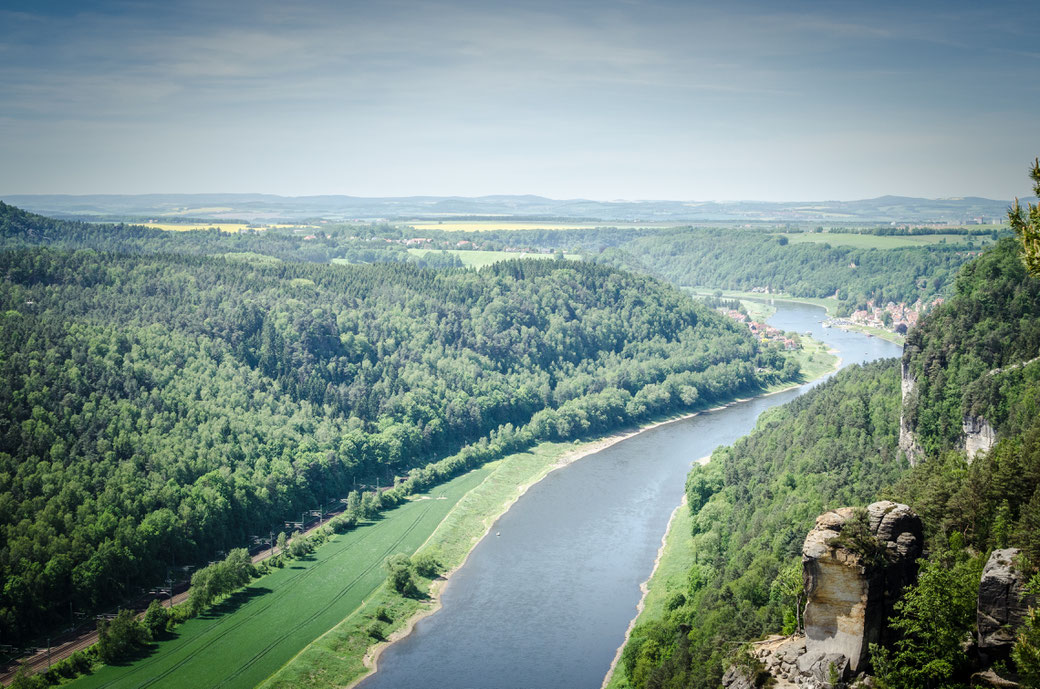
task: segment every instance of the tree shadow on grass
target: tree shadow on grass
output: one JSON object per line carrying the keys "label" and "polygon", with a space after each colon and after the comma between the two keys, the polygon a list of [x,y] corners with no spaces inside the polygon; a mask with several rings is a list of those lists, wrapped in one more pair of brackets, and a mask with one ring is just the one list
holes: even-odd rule
{"label": "tree shadow on grass", "polygon": [[234,612],[254,598],[273,592],[270,588],[259,586],[248,586],[238,591],[237,591],[199,615],[200,619],[210,619],[219,617]]}
{"label": "tree shadow on grass", "polygon": [[155,643],[148,643],[143,645],[134,647],[123,654],[118,658],[106,663],[108,665],[119,667],[128,666],[133,664],[150,656],[159,649],[159,645]]}

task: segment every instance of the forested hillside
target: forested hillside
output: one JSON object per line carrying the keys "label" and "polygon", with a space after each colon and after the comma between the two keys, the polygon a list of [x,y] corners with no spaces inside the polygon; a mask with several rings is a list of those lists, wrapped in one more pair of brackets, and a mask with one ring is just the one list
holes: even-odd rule
{"label": "forested hillside", "polygon": [[[802,397],[763,416],[754,432],[731,447],[717,451],[708,465],[694,468],[687,482],[688,503],[694,517],[695,562],[690,563],[689,584],[665,618],[635,628],[619,670],[634,687],[717,687],[740,642],[795,628],[794,597],[802,590],[800,546],[817,513],[839,506],[863,506],[882,497],[906,503],[923,518],[928,548],[917,585],[908,590],[891,623],[901,632],[893,648],[874,648],[874,672],[881,686],[891,689],[967,686],[976,661],[962,642],[974,632],[979,573],[991,549],[1016,546],[1024,551],[1026,571],[1036,573],[1040,559],[1040,362],[1022,365],[1040,355],[1040,281],[1025,272],[1015,241],[1004,240],[959,272],[954,297],[933,311],[908,339],[903,360],[918,387],[904,403],[924,452],[912,469],[897,450],[901,390],[898,361],[887,361],[845,371]],[[969,461],[963,450],[962,417],[967,414],[983,415],[997,427],[997,444]],[[1040,625],[1029,627],[1034,649]]]}
{"label": "forested hillside", "polygon": [[962,264],[971,257],[964,247],[934,246],[879,250],[806,243],[792,243],[759,231],[734,229],[688,229],[643,236],[603,253],[598,260],[656,276],[676,284],[738,290],[766,287],[797,297],[828,297],[836,295],[847,310],[870,299],[883,303],[890,300],[910,304],[942,294]]}
{"label": "forested hillside", "polygon": [[633,687],[688,687],[716,689],[738,642],[794,625],[795,594],[801,587],[801,544],[819,512],[840,505],[865,504],[899,477],[905,463],[898,457],[899,373],[895,359],[846,368],[830,380],[793,401],[763,413],[754,431],[730,447],[717,450],[708,464],[695,466],[686,483],[688,506],[694,516],[692,536],[697,559],[690,566],[687,590],[671,600],[666,618],[635,627],[618,669]]}
{"label": "forested hillside", "polygon": [[[166,253],[181,246],[156,235],[126,253],[25,246],[25,239],[68,246],[77,234],[127,230],[23,219],[7,206],[4,237],[23,246],[0,251],[0,429],[0,635],[12,641],[161,578],[169,565],[204,560],[320,503],[346,495],[356,482],[384,484],[464,446],[512,434],[513,443],[569,438],[732,397],[798,375],[795,362],[755,341],[746,329],[653,279],[590,264],[556,261],[509,262],[480,271],[437,271],[400,264],[329,266],[221,251],[217,257]],[[219,250],[235,238],[212,233],[200,239]]]}
{"label": "forested hillside", "polygon": [[907,403],[908,424],[931,454],[963,444],[962,422],[967,417],[982,418],[994,427],[998,436],[1020,436],[1040,414],[1040,362],[1022,368],[1020,364],[1040,356],[1040,280],[1028,276],[1019,254],[1019,244],[1009,237],[964,269],[957,278],[955,294],[946,305],[909,334],[905,347],[904,359],[909,373],[916,381],[916,390]]}

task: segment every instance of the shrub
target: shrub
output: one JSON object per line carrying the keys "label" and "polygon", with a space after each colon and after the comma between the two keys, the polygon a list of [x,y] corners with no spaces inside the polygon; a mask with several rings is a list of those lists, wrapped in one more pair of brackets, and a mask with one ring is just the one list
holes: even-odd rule
{"label": "shrub", "polygon": [[166,630],[170,617],[170,612],[161,603],[158,599],[153,599],[147,609],[142,621],[144,627],[152,639],[158,638]]}
{"label": "shrub", "polygon": [[388,574],[388,580],[393,589],[403,595],[411,597],[417,596],[419,592],[413,577],[413,565],[410,558],[403,554],[397,554],[390,557],[385,561],[384,566]]}
{"label": "shrub", "polygon": [[433,578],[439,575],[445,567],[435,551],[428,550],[418,554],[412,558],[412,562],[417,573],[422,576],[428,578]]}
{"label": "shrub", "polygon": [[121,609],[117,614],[115,618],[111,620],[100,619],[98,626],[99,637],[98,646],[99,655],[104,662],[109,663],[125,656],[147,641],[147,632],[141,623],[137,620],[133,611],[126,609]]}

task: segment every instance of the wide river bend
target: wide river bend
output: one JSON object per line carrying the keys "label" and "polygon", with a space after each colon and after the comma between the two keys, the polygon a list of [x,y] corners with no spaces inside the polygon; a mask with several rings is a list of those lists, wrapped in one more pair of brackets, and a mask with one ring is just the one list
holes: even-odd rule
{"label": "wide river bend", "polygon": [[[418,622],[412,634],[387,648],[380,658],[378,671],[358,685],[363,689],[599,689],[641,598],[640,584],[649,578],[670,515],[682,499],[685,477],[694,461],[750,432],[761,411],[793,399],[815,385],[811,384],[650,429],[554,472],[532,487],[494,524],[490,535],[477,545],[464,566],[455,573],[442,595],[442,610]],[[780,301],[770,323],[785,331],[809,332],[838,351],[844,365],[900,355],[901,347],[886,341],[819,325],[825,313],[818,307]]]}

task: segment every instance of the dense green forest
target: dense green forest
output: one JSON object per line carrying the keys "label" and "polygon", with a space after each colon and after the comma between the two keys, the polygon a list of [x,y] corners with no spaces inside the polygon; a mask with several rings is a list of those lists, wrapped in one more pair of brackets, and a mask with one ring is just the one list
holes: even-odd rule
{"label": "dense green forest", "polygon": [[[799,375],[795,361],[755,340],[745,329],[666,284],[609,267],[562,261],[513,261],[481,270],[432,270],[401,263],[339,266],[262,257],[235,235],[200,233],[191,253],[179,253],[183,240],[173,233],[55,222],[7,208],[0,215],[6,249],[0,252],[0,409],[0,636],[14,641],[164,578],[167,566],[206,560],[318,504],[347,495],[356,482],[422,484],[467,465],[462,460],[433,470],[416,469],[460,450],[466,443],[482,448],[572,438],[733,397]],[[128,253],[75,247],[88,243],[121,249],[110,233],[127,239]]]}
{"label": "dense green forest", "polygon": [[[842,505],[862,506],[884,497],[909,504],[924,520],[928,546],[917,585],[908,590],[891,623],[901,634],[894,648],[875,648],[874,663],[879,686],[895,689],[967,686],[973,661],[961,642],[974,628],[979,575],[990,549],[1014,546],[1024,550],[1029,568],[1040,566],[1040,414],[1037,409],[1039,364],[1015,366],[1040,354],[1036,317],[1040,309],[1040,281],[1025,274],[1016,243],[1008,238],[960,271],[954,296],[928,316],[908,340],[903,360],[917,376],[919,394],[906,401],[927,454],[912,469],[897,449],[900,402],[900,369],[895,360],[848,369],[799,399],[764,414],[754,432],[731,447],[718,450],[709,464],[693,468],[687,483],[688,504],[694,516],[695,561],[691,563],[687,590],[674,598],[667,617],[637,626],[623,654],[620,670],[634,687],[716,687],[739,642],[794,628],[793,600],[801,588],[800,545],[818,513]],[[969,463],[957,440],[963,413],[984,413],[998,425],[998,443]]]}
{"label": "dense green forest", "polygon": [[676,284],[738,290],[766,287],[797,297],[838,297],[846,312],[870,299],[883,303],[889,301],[912,304],[919,299],[923,301],[944,293],[962,264],[971,258],[968,248],[939,245],[880,250],[807,243],[789,243],[782,237],[769,236],[761,231],[734,229],[690,229],[669,231],[637,238],[617,248],[604,251],[597,260],[653,275]]}
{"label": "dense green forest", "polygon": [[916,394],[908,400],[907,415],[910,427],[917,432],[925,449],[932,454],[961,444],[962,422],[965,416],[982,417],[996,428],[998,436],[1019,436],[1040,414],[1040,365],[1016,366],[1040,355],[1040,280],[1028,277],[1024,264],[1018,259],[1020,245],[1009,237],[966,267],[957,278],[955,295],[943,308],[910,333],[905,344],[904,362],[917,382]]}

